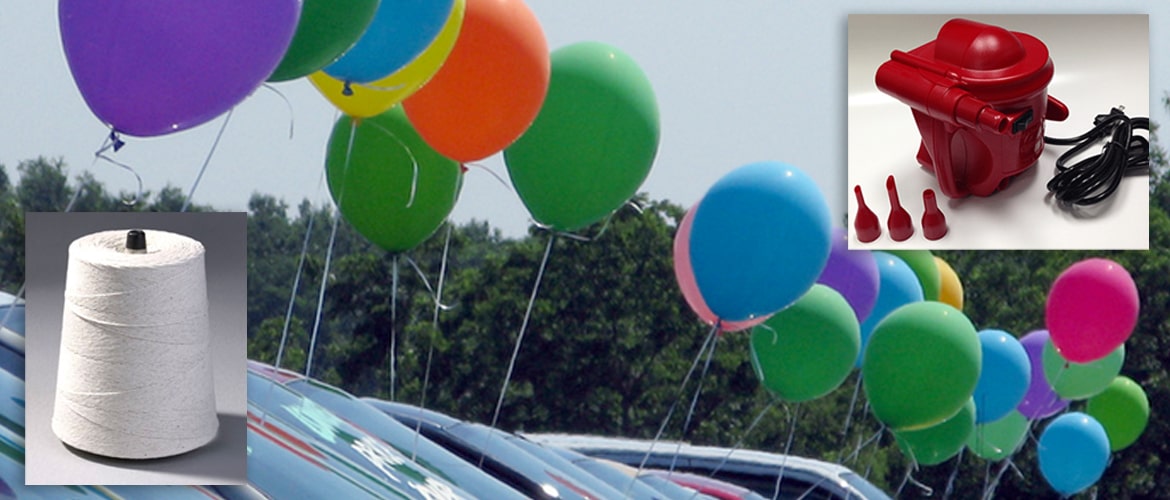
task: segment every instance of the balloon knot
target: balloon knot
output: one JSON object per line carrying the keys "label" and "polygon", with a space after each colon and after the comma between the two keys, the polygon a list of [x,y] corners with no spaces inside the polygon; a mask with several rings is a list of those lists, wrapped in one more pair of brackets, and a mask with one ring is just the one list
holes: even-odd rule
{"label": "balloon knot", "polygon": [[344,82],[342,92],[341,92],[343,96],[353,96],[353,90],[351,86],[351,82],[348,80]]}
{"label": "balloon knot", "polygon": [[111,131],[110,134],[109,139],[115,152],[119,151],[125,144],[123,140],[122,141],[116,131]]}

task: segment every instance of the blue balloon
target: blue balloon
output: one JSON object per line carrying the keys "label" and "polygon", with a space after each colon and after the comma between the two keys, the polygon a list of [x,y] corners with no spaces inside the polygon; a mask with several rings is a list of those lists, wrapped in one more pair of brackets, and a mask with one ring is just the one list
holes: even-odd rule
{"label": "blue balloon", "polygon": [[323,69],[325,73],[339,80],[358,83],[368,83],[384,78],[405,66],[425,50],[439,34],[453,8],[454,0],[382,0],[379,5],[369,26],[359,40],[335,62]]}
{"label": "blue balloon", "polygon": [[1107,435],[1102,425],[1095,418],[1080,412],[1070,412],[1054,419],[1042,433],[1038,446],[1038,454],[1040,469],[1043,476],[1053,489],[1065,496],[1071,495],[1083,490],[1097,482],[1103,473],[1109,458],[1110,448]]}
{"label": "blue balloon", "polygon": [[983,363],[978,382],[973,395],[976,408],[976,424],[992,422],[1004,417],[1017,407],[1028,390],[1031,380],[1031,365],[1026,351],[1017,339],[1005,331],[993,329],[979,331]]}
{"label": "blue balloon", "polygon": [[807,175],[795,167],[777,162],[759,162],[740,167],[727,174],[712,186],[696,208],[690,239],[692,267],[700,294],[713,313],[722,320],[740,321],[774,313],[790,305],[810,289],[826,265],[831,247],[829,210],[820,189]]}
{"label": "blue balloon", "polygon": [[909,303],[923,301],[924,297],[922,286],[915,273],[905,261],[895,255],[885,252],[876,251],[871,252],[877,263],[879,278],[879,283],[876,301],[870,313],[860,327],[861,339],[861,349],[855,366],[860,368],[868,340],[880,321],[894,310]]}

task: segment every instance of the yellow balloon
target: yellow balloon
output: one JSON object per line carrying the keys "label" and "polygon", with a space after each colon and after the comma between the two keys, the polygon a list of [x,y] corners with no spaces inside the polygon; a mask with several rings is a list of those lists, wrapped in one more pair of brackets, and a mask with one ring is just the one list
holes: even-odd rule
{"label": "yellow balloon", "polygon": [[412,61],[394,73],[382,79],[366,84],[351,84],[352,95],[343,95],[344,83],[320,71],[310,74],[308,78],[321,94],[343,113],[355,118],[364,118],[378,115],[388,110],[408,97],[424,85],[440,68],[454,47],[462,25],[465,9],[465,0],[455,0],[451,12],[442,29],[429,46]]}
{"label": "yellow balloon", "polygon": [[934,258],[939,272],[941,285],[939,295],[939,301],[950,305],[961,311],[963,309],[964,295],[962,284],[958,276],[951,266],[941,258],[935,256]]}

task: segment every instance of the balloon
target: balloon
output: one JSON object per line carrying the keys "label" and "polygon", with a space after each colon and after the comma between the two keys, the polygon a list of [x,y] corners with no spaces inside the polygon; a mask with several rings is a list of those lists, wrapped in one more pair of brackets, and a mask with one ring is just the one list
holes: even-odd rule
{"label": "balloon", "polygon": [[1029,385],[1024,397],[1016,409],[1028,419],[1040,419],[1053,415],[1068,406],[1068,400],[1060,398],[1052,389],[1045,375],[1043,360],[1043,353],[1049,340],[1048,330],[1037,330],[1028,333],[1019,340],[1029,358],[1031,376]]}
{"label": "balloon", "polygon": [[459,35],[465,9],[465,0],[455,0],[455,4],[446,22],[432,44],[425,49],[417,58],[389,76],[366,85],[350,85],[350,95],[345,94],[345,83],[319,71],[309,75],[309,79],[322,95],[344,113],[352,117],[363,118],[381,114],[415,92],[427,82],[444,63],[451,51]]}
{"label": "balloon", "polygon": [[1054,282],[1047,298],[1046,309],[1046,323],[1053,343],[1063,358],[1076,363],[1086,363],[1106,356],[1128,338],[1136,325],[1139,309],[1139,294],[1131,276],[1121,265],[1107,259],[1093,258],[1080,261],[1063,271]]}
{"label": "balloon", "polygon": [[958,276],[951,266],[945,261],[937,256],[934,257],[940,276],[940,287],[938,300],[948,304],[960,310],[963,310],[964,300],[964,296],[962,284]]}
{"label": "balloon", "polygon": [[1086,399],[1095,395],[1106,389],[1114,378],[1119,374],[1125,358],[1125,350],[1124,345],[1119,346],[1105,357],[1086,364],[1068,362],[1058,354],[1051,340],[1045,345],[1042,358],[1045,375],[1056,394],[1065,399],[1074,400]]}
{"label": "balloon", "polygon": [[395,108],[379,116],[361,121],[357,126],[351,152],[348,146],[354,121],[343,116],[334,127],[328,146],[326,160],[327,174],[330,191],[342,214],[355,229],[372,242],[391,252],[400,252],[413,248],[430,236],[449,215],[457,198],[461,180],[460,166],[429,148],[411,128],[401,108]]}
{"label": "balloon", "polygon": [[1111,451],[1119,451],[1134,443],[1144,430],[1148,422],[1150,410],[1149,401],[1141,386],[1128,377],[1120,376],[1115,378],[1106,390],[1088,400],[1086,413],[1095,418],[1102,424],[1109,439]]}
{"label": "balloon", "polygon": [[722,321],[707,307],[697,287],[691,265],[689,245],[691,228],[696,205],[689,209],[680,223],[673,244],[674,269],[677,282],[687,303],[703,322],[713,326],[718,320],[721,331],[728,332],[743,330],[754,326],[763,322],[771,316],[767,315],[743,321]]}
{"label": "balloon", "polygon": [[300,15],[293,38],[279,65],[268,78],[271,83],[290,80],[308,75],[335,61],[360,38],[372,21],[380,0],[347,0],[343,2],[324,0],[304,0]]}
{"label": "balloon", "polygon": [[422,136],[433,148],[452,159],[469,162],[485,158],[512,144],[533,123],[549,90],[550,58],[547,43],[538,20],[522,0],[467,0],[466,14],[459,37],[446,62],[425,87],[404,102],[408,117]]}
{"label": "balloon", "polygon": [[552,54],[552,70],[547,99],[533,123],[524,134],[503,152],[511,180],[522,201],[536,220],[557,230],[572,231],[602,219],[632,197],[648,174],[657,151],[659,140],[659,114],[653,90],[647,77],[630,57],[616,48],[596,42],[585,42],[561,48]]}
{"label": "balloon", "polygon": [[1023,443],[1029,427],[1029,420],[1017,411],[1011,411],[1005,416],[995,421],[977,425],[967,441],[968,448],[976,455],[986,460],[993,461],[1003,460],[1016,452]]}
{"label": "balloon", "polygon": [[864,355],[862,374],[865,389],[873,414],[890,428],[897,431],[921,429],[932,426],[954,415],[971,397],[978,381],[981,363],[980,341],[974,327],[964,314],[951,306],[937,302],[926,301],[908,304],[897,309],[880,322],[870,339]]}
{"label": "balloon", "polygon": [[416,58],[426,47],[430,46],[444,26],[454,6],[454,0],[383,0],[377,8],[372,21],[356,43],[335,62],[325,67],[324,72],[335,78],[346,82],[367,83],[382,79],[403,67]]}
{"label": "balloon", "polygon": [[861,325],[862,346],[861,355],[857,358],[856,366],[860,368],[869,337],[880,321],[892,311],[906,304],[923,300],[921,285],[911,269],[903,260],[889,253],[877,251],[872,253],[878,266],[879,274],[879,284],[878,293],[875,304],[870,314]]}
{"label": "balloon", "polygon": [[58,9],[61,37],[65,55],[79,91],[92,112],[115,132],[136,136],[156,136],[184,130],[206,122],[234,107],[256,89],[272,72],[287,49],[296,26],[300,5],[299,0],[205,0],[194,2],[131,0],[96,2],[88,0],[60,0]]}
{"label": "balloon", "polygon": [[712,186],[696,208],[690,242],[691,262],[698,288],[707,304],[717,316],[732,320],[744,320],[773,313],[791,304],[811,287],[825,266],[830,250],[830,229],[828,209],[822,193],[808,176],[794,167],[779,162],[761,162],[742,166],[727,174]]}
{"label": "balloon", "polygon": [[988,329],[979,332],[983,362],[978,382],[973,397],[976,403],[976,423],[981,424],[998,420],[1006,416],[1018,406],[1028,389],[1031,379],[1031,369],[1027,353],[1017,339],[1003,330]]}
{"label": "balloon", "polygon": [[1094,484],[1102,475],[1107,464],[1109,456],[1109,442],[1105,431],[1101,424],[1091,416],[1078,412],[1070,412],[1056,418],[1046,427],[1040,437],[1037,454],[1042,475],[1052,488],[1061,494],[1068,496],[1083,490]]}
{"label": "balloon", "polygon": [[835,226],[832,230],[831,241],[831,248],[828,260],[817,282],[829,286],[842,294],[851,306],[858,321],[864,321],[873,309],[878,294],[880,278],[875,257],[868,250],[848,250],[848,237],[844,229]]}
{"label": "balloon", "polygon": [[932,253],[928,250],[888,250],[888,252],[904,260],[911,268],[922,286],[924,300],[938,301],[939,297],[941,282],[940,274]]}
{"label": "balloon", "polygon": [[969,399],[957,414],[934,426],[919,430],[895,432],[895,436],[898,444],[904,454],[911,457],[915,462],[921,465],[936,465],[946,461],[955,455],[961,450],[973,431],[974,425],[975,404]]}
{"label": "balloon", "polygon": [[825,395],[838,387],[849,374],[860,347],[858,324],[849,303],[838,292],[824,285],[816,284],[803,296],[789,307],[775,314],[761,327],[753,328],[751,348],[753,366],[763,385],[783,400],[794,402],[808,401]]}

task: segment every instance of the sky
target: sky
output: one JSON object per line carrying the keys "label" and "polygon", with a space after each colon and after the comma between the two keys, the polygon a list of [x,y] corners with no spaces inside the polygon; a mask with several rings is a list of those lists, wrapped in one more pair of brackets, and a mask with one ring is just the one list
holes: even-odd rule
{"label": "sky", "polygon": [[[1150,13],[1151,61],[1166,61],[1170,44],[1170,3],[1152,1],[889,1],[849,1],[833,2],[766,0],[717,1],[677,0],[531,0],[527,3],[539,19],[551,50],[581,41],[602,41],[626,51],[645,70],[658,98],[662,131],[657,158],[641,190],[654,199],[692,206],[718,178],[741,165],[764,160],[784,161],[808,173],[821,188],[835,223],[845,220],[848,190],[846,183],[846,28],[849,13]],[[5,75],[0,100],[0,161],[14,178],[18,162],[40,156],[63,158],[74,176],[88,169],[112,191],[135,191],[135,177],[113,165],[92,160],[109,131],[91,114],[73,81],[62,51],[57,21],[57,3],[49,0],[0,0],[0,65]],[[318,205],[330,201],[321,180],[325,148],[337,112],[305,79],[272,85],[289,103],[263,86],[236,107],[193,200],[224,210],[245,210],[253,192],[275,195],[294,207],[306,198]],[[133,167],[150,191],[171,184],[189,190],[225,119],[221,117],[195,128],[156,138],[129,138],[116,159]],[[452,217],[455,221],[485,220],[508,236],[522,236],[531,220],[516,194],[482,169],[472,168]],[[1170,89],[1165,63],[1150,65],[1152,103]],[[479,163],[507,180],[506,168],[498,154]],[[1156,105],[1152,119],[1164,124],[1167,111]]]}

